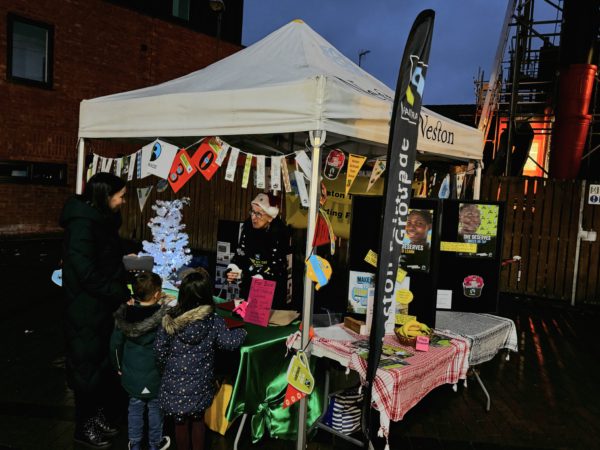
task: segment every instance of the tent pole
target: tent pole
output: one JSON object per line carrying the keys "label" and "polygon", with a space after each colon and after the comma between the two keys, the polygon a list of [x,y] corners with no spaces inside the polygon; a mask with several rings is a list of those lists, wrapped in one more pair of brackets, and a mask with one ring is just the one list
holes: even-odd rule
{"label": "tent pole", "polygon": [[[312,168],[310,184],[308,221],[305,260],[311,255],[313,247],[312,242],[316,226],[316,222],[320,197],[321,147],[325,141],[326,133],[323,129],[313,132],[309,132],[310,140],[313,148],[312,153]],[[309,332],[312,325],[313,302],[314,294],[313,283],[306,275],[306,268],[305,270],[303,304],[301,348],[306,349],[306,354],[310,362]],[[299,403],[298,427],[297,444],[297,450],[305,450],[306,444],[307,399],[304,396]]]}
{"label": "tent pole", "polygon": [[78,144],[77,164],[76,173],[76,194],[82,194],[83,190],[84,164],[85,166],[85,142],[84,138],[80,138]]}

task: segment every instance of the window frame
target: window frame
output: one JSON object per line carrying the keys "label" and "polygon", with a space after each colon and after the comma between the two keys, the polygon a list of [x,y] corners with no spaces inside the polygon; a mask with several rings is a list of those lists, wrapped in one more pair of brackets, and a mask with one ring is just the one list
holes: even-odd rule
{"label": "window frame", "polygon": [[[7,52],[6,75],[7,80],[15,83],[49,89],[53,89],[54,46],[54,25],[34,20],[12,13],[7,13]],[[18,22],[44,29],[47,33],[46,68],[46,77],[45,81],[40,81],[13,75],[13,49],[14,27],[15,22]]]}

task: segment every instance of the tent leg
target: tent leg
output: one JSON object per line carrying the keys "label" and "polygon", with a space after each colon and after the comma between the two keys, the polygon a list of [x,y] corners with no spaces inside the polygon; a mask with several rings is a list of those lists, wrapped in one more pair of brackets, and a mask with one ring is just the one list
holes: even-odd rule
{"label": "tent leg", "polygon": [[[325,140],[326,135],[325,131],[310,132],[310,140],[313,147],[312,156],[312,168],[310,184],[309,201],[309,205],[305,259],[308,259],[312,252],[312,243],[315,230],[320,196],[321,148]],[[309,332],[312,325],[313,299],[314,295],[313,284],[311,280],[307,277],[305,270],[303,304],[301,348],[306,349],[307,356],[310,362]],[[306,427],[307,413],[307,400],[305,396],[299,403],[297,446],[297,450],[305,450],[306,446],[306,435],[307,431]]]}
{"label": "tent leg", "polygon": [[76,173],[76,194],[82,194],[83,192],[84,171],[85,159],[85,142],[84,138],[80,138],[78,144],[77,164]]}

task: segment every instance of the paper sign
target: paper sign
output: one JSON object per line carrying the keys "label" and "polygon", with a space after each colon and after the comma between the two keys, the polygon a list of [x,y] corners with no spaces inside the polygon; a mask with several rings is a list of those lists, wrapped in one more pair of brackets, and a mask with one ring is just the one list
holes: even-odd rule
{"label": "paper sign", "polygon": [[246,189],[248,185],[251,167],[253,156],[252,154],[247,154],[243,172],[242,181],[242,188]]}
{"label": "paper sign", "polygon": [[167,179],[174,159],[178,151],[178,147],[176,146],[160,140],[156,140],[152,145],[152,148],[149,159],[147,162],[147,174],[152,174],[164,179]]}
{"label": "paper sign", "polygon": [[113,160],[112,158],[102,158],[102,164],[101,169],[102,167],[102,172],[110,172]]}
{"label": "paper sign", "polygon": [[440,251],[454,252],[477,253],[477,244],[473,243],[450,242],[446,241],[440,241]]}
{"label": "paper sign", "polygon": [[139,152],[141,152],[141,159],[139,154],[138,156],[140,167],[140,172],[137,178],[144,178],[150,175],[148,171],[149,167],[148,164],[152,158],[153,150],[155,142],[151,142],[153,143],[148,144],[140,149]]}
{"label": "paper sign", "polygon": [[287,163],[286,157],[282,157],[281,160],[281,171],[283,179],[284,186],[285,188],[285,192],[288,193],[292,192],[292,189],[290,181],[288,168]]}
{"label": "paper sign", "polygon": [[246,310],[246,314],[244,319],[246,322],[265,327],[268,326],[270,311],[276,286],[276,282],[271,280],[261,279],[253,277],[251,283],[248,298],[248,306]]}
{"label": "paper sign", "polygon": [[220,167],[221,167],[227,155],[228,151],[230,147],[227,143],[221,141],[221,149],[218,153],[216,161],[216,164]]}
{"label": "paper sign", "polygon": [[218,168],[219,167],[216,163],[217,155],[221,148],[219,142],[214,138],[207,138],[203,140],[192,157],[192,163],[204,177],[208,181],[210,180]]}
{"label": "paper sign", "polygon": [[377,255],[373,250],[369,250],[367,254],[364,259],[365,261],[375,267],[377,267]]}
{"label": "paper sign", "polygon": [[295,159],[299,167],[304,173],[308,179],[311,179],[312,173],[312,164],[310,160],[305,151],[301,150],[296,153]]}
{"label": "paper sign", "polygon": [[400,289],[396,291],[396,301],[404,305],[409,304],[413,299],[413,294],[410,290],[404,289]]}
{"label": "paper sign", "polygon": [[425,336],[417,336],[416,338],[416,342],[415,349],[418,351],[423,351],[425,352],[429,350],[429,337]]}
{"label": "paper sign", "polygon": [[314,378],[310,370],[308,359],[304,351],[299,350],[296,355],[293,356],[288,369],[286,379],[289,384],[299,391],[307,395],[311,394],[314,388]]}
{"label": "paper sign", "polygon": [[270,185],[270,189],[275,192],[280,191],[281,189],[281,161],[284,157],[272,157],[271,160]]}
{"label": "paper sign", "polygon": [[360,169],[366,160],[366,157],[352,154],[350,154],[349,157],[346,176],[345,192],[347,196],[350,189]]}
{"label": "paper sign", "polygon": [[407,271],[399,267],[397,271],[396,282],[398,283],[402,283],[406,276],[407,275]]}
{"label": "paper sign", "polygon": [[181,149],[174,159],[168,176],[168,180],[174,192],[177,193],[197,171],[196,167],[192,165],[190,156],[185,149]]}
{"label": "paper sign", "polygon": [[137,192],[138,200],[140,208],[140,211],[143,211],[144,206],[151,191],[153,187],[152,185],[151,185],[147,187],[137,188]]}
{"label": "paper sign", "polygon": [[260,189],[265,189],[265,155],[256,155],[256,187]]}
{"label": "paper sign", "polygon": [[385,169],[386,165],[386,161],[378,159],[375,163],[366,190],[367,192],[372,188],[375,183],[381,176]]}
{"label": "paper sign", "polygon": [[123,164],[123,158],[118,158],[117,160],[116,158],[115,175],[119,177],[120,177],[122,172]]}
{"label": "paper sign", "polygon": [[300,196],[301,205],[307,208],[309,207],[309,199],[306,184],[305,186],[304,175],[299,171],[295,171],[294,173],[296,180],[296,184],[298,188],[299,198]]}
{"label": "paper sign", "polygon": [[438,289],[437,291],[436,308],[441,309],[451,309],[452,305],[452,290],[442,290]]}
{"label": "paper sign", "polygon": [[238,148],[232,147],[231,146],[231,150],[229,158],[225,176],[225,180],[232,182],[234,181],[237,164],[237,160],[240,152]]}

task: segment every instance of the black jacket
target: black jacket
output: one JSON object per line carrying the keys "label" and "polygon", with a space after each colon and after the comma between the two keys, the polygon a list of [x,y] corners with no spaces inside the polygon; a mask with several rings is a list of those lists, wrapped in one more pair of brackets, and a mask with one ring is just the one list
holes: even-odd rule
{"label": "black jacket", "polygon": [[87,203],[79,196],[74,196],[67,201],[61,214],[60,223],[65,230],[63,256],[63,288],[66,300],[65,323],[67,374],[67,381],[72,389],[87,392],[96,390],[106,374],[110,372],[109,351],[109,341],[113,326],[113,312],[130,297],[126,282],[126,274],[122,261],[123,251],[118,232],[120,224],[120,215],[116,214],[105,215]]}
{"label": "black jacket", "polygon": [[265,279],[276,281],[276,287],[273,300],[272,309],[290,309],[286,303],[287,289],[287,256],[290,251],[290,231],[281,219],[275,218],[271,223],[268,229],[254,229],[249,218],[244,223],[237,251],[232,260],[242,271],[242,277],[240,287],[240,297],[247,299],[253,275],[260,275]]}

